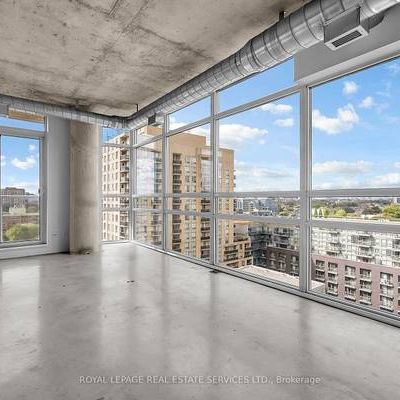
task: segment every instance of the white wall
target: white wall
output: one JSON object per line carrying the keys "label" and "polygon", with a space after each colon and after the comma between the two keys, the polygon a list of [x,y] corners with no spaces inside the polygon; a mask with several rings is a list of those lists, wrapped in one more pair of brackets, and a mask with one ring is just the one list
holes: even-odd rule
{"label": "white wall", "polygon": [[295,79],[301,83],[307,83],[311,81],[323,79],[327,77],[363,66],[380,60],[384,57],[388,57],[400,55],[400,4],[388,10],[383,20],[379,25],[372,29],[367,37],[360,39],[349,45],[335,51],[331,50],[322,43],[316,45],[309,49],[307,49],[295,56]]}
{"label": "white wall", "polygon": [[48,131],[45,148],[47,163],[46,167],[47,171],[47,238],[45,244],[0,249],[0,259],[34,255],[67,252],[69,249],[69,198],[70,176],[69,170],[70,150],[70,121],[54,117],[48,117]]}

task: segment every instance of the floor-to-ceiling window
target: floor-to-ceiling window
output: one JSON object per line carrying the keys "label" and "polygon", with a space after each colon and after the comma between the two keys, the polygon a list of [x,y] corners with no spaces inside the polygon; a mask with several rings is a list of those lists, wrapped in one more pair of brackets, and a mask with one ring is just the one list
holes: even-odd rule
{"label": "floor-to-ceiling window", "polygon": [[131,220],[131,155],[132,133],[121,129],[103,128],[101,137],[102,143],[101,151],[102,201],[102,239],[106,241],[130,240]]}
{"label": "floor-to-ceiling window", "polygon": [[1,155],[0,176],[0,246],[14,246],[45,242],[45,223],[43,190],[44,184],[43,151],[46,127],[44,118],[38,115],[28,114],[10,110],[8,116],[0,116],[0,151]]}
{"label": "floor-to-ceiling window", "polygon": [[400,312],[399,302],[400,258],[400,117],[398,105],[400,93],[400,62],[395,60],[316,86],[312,90],[312,166],[311,219],[311,278],[317,291],[340,300],[396,315]]}
{"label": "floor-to-ceiling window", "polygon": [[132,197],[118,196],[119,207],[126,206],[133,238],[138,241],[190,259],[205,262],[245,276],[283,285],[289,290],[296,289],[313,297],[352,306],[356,310],[371,310],[383,316],[399,317],[400,227],[400,164],[398,138],[400,120],[396,102],[400,94],[400,61],[393,60],[329,81],[315,81],[307,85],[294,82],[294,62],[290,60],[271,69],[255,75],[163,117],[163,123],[157,126],[144,126],[130,133]]}

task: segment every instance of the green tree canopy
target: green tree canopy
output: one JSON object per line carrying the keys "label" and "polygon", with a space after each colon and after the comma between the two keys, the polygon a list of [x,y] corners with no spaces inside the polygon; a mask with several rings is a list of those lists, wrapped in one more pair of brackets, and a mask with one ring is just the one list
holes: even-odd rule
{"label": "green tree canopy", "polygon": [[400,204],[392,204],[384,208],[383,213],[386,218],[393,219],[400,219]]}
{"label": "green tree canopy", "polygon": [[4,234],[3,240],[7,241],[11,241],[32,240],[37,240],[39,237],[39,224],[28,223],[26,224],[17,224],[10,227]]}

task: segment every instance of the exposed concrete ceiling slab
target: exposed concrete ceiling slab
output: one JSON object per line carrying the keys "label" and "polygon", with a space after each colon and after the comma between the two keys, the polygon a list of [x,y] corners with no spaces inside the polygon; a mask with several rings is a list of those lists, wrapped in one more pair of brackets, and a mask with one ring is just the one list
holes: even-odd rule
{"label": "exposed concrete ceiling slab", "polygon": [[233,53],[252,37],[277,21],[279,11],[284,9],[290,12],[303,5],[305,1],[287,0],[100,0],[2,0],[0,4],[0,93],[13,96],[59,104],[76,106],[81,109],[107,114],[125,116],[136,111],[136,103],[141,108]]}

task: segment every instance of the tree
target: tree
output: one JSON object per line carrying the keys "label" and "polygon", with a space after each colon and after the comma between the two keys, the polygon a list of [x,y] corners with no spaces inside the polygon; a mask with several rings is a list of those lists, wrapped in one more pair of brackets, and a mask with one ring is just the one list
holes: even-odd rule
{"label": "tree", "polygon": [[33,240],[38,239],[39,235],[39,224],[28,223],[26,224],[17,224],[10,227],[5,233],[3,237],[4,241],[14,241],[29,240]]}
{"label": "tree", "polygon": [[392,204],[384,208],[383,213],[384,216],[389,219],[400,219],[400,204]]}
{"label": "tree", "polygon": [[338,218],[342,218],[346,216],[347,214],[345,210],[341,208],[337,209],[336,209],[334,213],[334,217]]}
{"label": "tree", "polygon": [[381,208],[379,206],[375,205],[368,207],[363,210],[362,213],[362,214],[367,215],[373,215],[380,214],[381,212]]}

